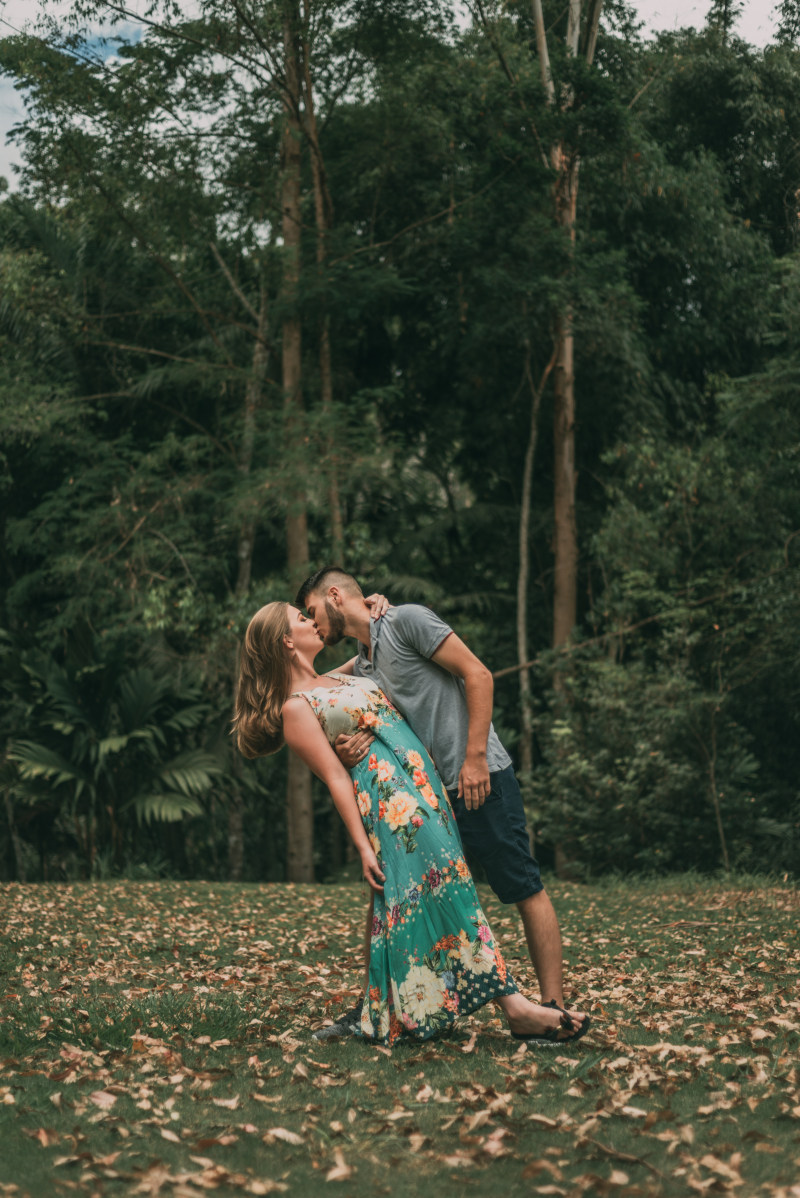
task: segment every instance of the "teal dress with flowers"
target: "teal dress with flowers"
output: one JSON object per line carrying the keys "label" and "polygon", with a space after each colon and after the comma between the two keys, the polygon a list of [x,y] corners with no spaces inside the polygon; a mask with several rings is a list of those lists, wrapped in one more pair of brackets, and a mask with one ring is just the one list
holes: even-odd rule
{"label": "teal dress with flowers", "polygon": [[424,1040],[450,1026],[457,1016],[468,1014],[494,998],[517,992],[481,907],[464,855],[459,832],[446,792],[426,750],[402,716],[373,682],[337,673],[338,685],[299,692],[309,703],[332,745],[338,735],[367,729],[375,737],[369,756],[350,771],[363,824],[385,877],[383,896],[376,893],[369,962],[369,989],[362,1009],[361,1035],[389,1045],[401,1037]]}

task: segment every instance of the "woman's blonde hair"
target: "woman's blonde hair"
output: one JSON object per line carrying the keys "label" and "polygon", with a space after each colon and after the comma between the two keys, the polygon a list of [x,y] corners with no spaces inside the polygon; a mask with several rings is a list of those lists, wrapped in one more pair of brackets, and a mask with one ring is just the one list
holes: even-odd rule
{"label": "woman's blonde hair", "polygon": [[242,649],[233,724],[233,731],[239,751],[249,759],[277,752],[284,743],[281,710],[291,692],[291,665],[284,639],[291,632],[287,602],[275,601],[261,608],[252,618],[247,628]]}

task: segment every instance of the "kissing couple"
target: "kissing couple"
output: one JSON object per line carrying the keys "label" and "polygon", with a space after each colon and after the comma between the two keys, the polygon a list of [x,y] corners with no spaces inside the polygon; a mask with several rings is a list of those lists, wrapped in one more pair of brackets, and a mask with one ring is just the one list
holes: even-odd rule
{"label": "kissing couple", "polygon": [[[550,1048],[578,1040],[589,1029],[589,1016],[563,1007],[561,938],[557,918],[531,853],[522,800],[510,759],[492,727],[492,674],[442,619],[416,603],[390,607],[381,595],[366,599],[355,577],[335,565],[316,572],[301,586],[295,605],[275,601],[259,609],[248,625],[242,650],[234,723],[237,746],[249,758],[271,754],[287,744],[326,785],[356,849],[372,892],[366,927],[364,993],[357,1007],[314,1034],[318,1040],[353,1034],[389,1046],[400,1038],[423,1040],[450,1028],[456,1019],[494,1000],[503,1012],[513,1038]],[[517,906],[544,1001],[536,1005],[522,995],[508,969],[481,906],[463,849],[479,860],[499,901]],[[346,636],[359,642],[358,655],[337,669],[320,676],[313,665],[324,645],[337,645]]]}

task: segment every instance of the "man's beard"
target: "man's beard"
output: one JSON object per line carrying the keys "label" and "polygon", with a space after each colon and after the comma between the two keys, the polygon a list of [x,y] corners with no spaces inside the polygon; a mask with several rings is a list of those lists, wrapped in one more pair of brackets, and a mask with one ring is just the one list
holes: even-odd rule
{"label": "man's beard", "polygon": [[337,644],[344,638],[345,632],[345,620],[341,613],[332,605],[328,599],[325,599],[325,607],[329,622],[329,630],[325,638],[325,645],[332,646]]}

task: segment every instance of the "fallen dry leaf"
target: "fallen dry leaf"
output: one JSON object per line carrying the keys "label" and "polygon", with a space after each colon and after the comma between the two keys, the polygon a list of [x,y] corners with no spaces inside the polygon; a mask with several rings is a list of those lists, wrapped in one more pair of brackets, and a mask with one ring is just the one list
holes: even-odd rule
{"label": "fallen dry leaf", "polygon": [[272,1142],[278,1140],[294,1145],[302,1145],[304,1141],[302,1136],[290,1130],[280,1127],[268,1129],[263,1138],[265,1142]]}

